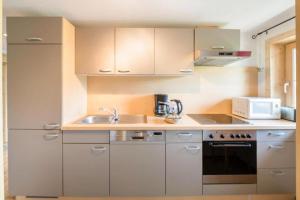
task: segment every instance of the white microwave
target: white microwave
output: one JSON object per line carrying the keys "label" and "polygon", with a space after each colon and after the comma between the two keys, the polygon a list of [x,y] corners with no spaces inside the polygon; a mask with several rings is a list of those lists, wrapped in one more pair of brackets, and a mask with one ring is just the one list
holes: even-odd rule
{"label": "white microwave", "polygon": [[247,119],[280,119],[281,117],[281,100],[276,98],[272,98],[250,97],[239,97],[237,98],[233,98],[232,103],[232,113],[235,115],[240,116]]}

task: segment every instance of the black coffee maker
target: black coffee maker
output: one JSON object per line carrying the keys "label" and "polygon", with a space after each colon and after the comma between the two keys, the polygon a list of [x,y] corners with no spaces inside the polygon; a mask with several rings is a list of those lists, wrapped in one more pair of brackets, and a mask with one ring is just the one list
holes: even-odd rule
{"label": "black coffee maker", "polygon": [[155,115],[158,116],[163,116],[167,115],[169,110],[168,99],[168,95],[164,94],[155,94]]}

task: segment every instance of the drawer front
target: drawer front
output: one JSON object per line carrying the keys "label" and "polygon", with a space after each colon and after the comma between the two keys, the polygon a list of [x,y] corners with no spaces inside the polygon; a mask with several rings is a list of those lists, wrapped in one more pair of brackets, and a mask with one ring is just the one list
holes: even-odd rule
{"label": "drawer front", "polygon": [[8,44],[14,44],[12,43],[19,44],[27,43],[48,44],[53,43],[58,44],[62,43],[62,26],[63,18],[59,17],[9,17],[7,20],[7,32],[9,36],[8,39]]}
{"label": "drawer front", "polygon": [[295,141],[295,130],[258,130],[257,133],[257,139],[259,142],[262,141]]}
{"label": "drawer front", "polygon": [[284,168],[295,167],[295,143],[293,142],[258,142],[257,145],[257,150],[258,168]]}
{"label": "drawer front", "polygon": [[[203,195],[233,195],[250,194],[255,194],[256,192],[256,184],[218,184],[216,185],[204,185],[203,188]],[[222,199],[221,197],[220,199]]]}
{"label": "drawer front", "polygon": [[174,143],[181,142],[202,142],[202,131],[167,131],[166,134],[166,142],[172,143],[173,141]]}
{"label": "drawer front", "polygon": [[99,143],[109,143],[109,131],[64,131],[63,134],[63,143],[88,143],[92,144]]}
{"label": "drawer front", "polygon": [[271,194],[290,193],[295,193],[295,178],[296,180],[295,173],[295,169],[261,169],[257,171],[258,175],[258,181],[257,185],[258,193],[261,194]]}

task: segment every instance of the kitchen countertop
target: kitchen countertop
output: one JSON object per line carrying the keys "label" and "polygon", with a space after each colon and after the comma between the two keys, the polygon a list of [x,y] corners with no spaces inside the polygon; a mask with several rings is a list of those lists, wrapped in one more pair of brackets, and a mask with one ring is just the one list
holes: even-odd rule
{"label": "kitchen countertop", "polygon": [[248,120],[242,119],[251,123],[249,124],[218,124],[220,125],[214,124],[200,124],[188,116],[187,115],[183,115],[181,120],[176,124],[170,124],[165,122],[164,118],[152,116],[147,116],[148,122],[143,124],[79,124],[71,123],[63,125],[62,130],[176,130],[236,130],[258,130],[269,129],[267,130],[276,129],[296,129],[296,123],[285,120]]}

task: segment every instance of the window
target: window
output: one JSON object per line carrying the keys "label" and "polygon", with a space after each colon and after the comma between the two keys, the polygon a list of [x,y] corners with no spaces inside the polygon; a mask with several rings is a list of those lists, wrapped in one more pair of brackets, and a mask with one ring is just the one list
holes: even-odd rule
{"label": "window", "polygon": [[285,72],[286,70],[285,77],[284,90],[286,106],[288,106],[296,108],[296,44],[295,42],[293,43],[288,44],[285,46],[286,56],[286,63],[285,68],[286,66]]}

